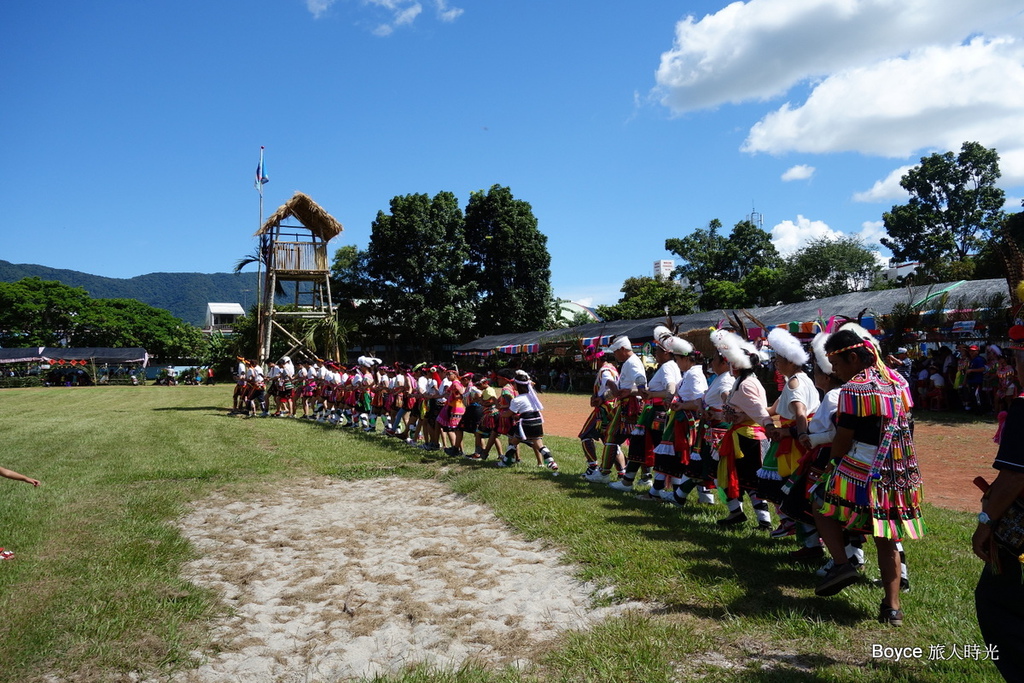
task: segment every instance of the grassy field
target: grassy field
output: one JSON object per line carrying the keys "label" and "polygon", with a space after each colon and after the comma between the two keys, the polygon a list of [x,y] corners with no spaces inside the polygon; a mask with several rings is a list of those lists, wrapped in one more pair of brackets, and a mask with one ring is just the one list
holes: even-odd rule
{"label": "grassy field", "polygon": [[[544,539],[561,548],[586,580],[613,587],[615,598],[657,602],[652,615],[624,617],[549,644],[539,665],[528,672],[469,667],[453,673],[411,669],[396,681],[686,681],[885,681],[956,682],[1000,680],[985,653],[973,614],[973,590],[981,565],[969,551],[972,515],[927,508],[928,534],[922,541],[908,543],[913,591],[904,596],[905,626],[896,630],[874,622],[882,592],[865,581],[828,600],[813,596],[814,572],[784,562],[792,542],[771,540],[751,529],[721,532],[712,524],[722,509],[679,510],[648,504],[586,483],[573,475],[583,469],[577,441],[555,437],[549,441],[564,469],[559,479],[531,467],[506,471],[417,452],[395,443],[295,420],[244,420],[227,416],[231,387],[145,387],[13,389],[0,392],[0,464],[44,481],[40,488],[0,479],[0,544],[18,553],[14,561],[0,562],[0,680],[138,680],[138,671],[157,680],[195,665],[192,653],[210,646],[209,624],[221,611],[215,596],[181,579],[180,569],[194,552],[172,524],[188,503],[221,489],[243,492],[270,482],[294,487],[313,474],[345,478],[408,477],[444,479],[454,490],[484,503],[527,537]],[[872,655],[872,646],[923,648],[922,657],[898,662]],[[965,646],[982,652],[962,660]]]}

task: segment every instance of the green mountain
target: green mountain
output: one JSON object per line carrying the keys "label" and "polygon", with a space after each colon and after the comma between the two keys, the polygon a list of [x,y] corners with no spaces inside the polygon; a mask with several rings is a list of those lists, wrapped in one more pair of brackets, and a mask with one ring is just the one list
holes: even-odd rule
{"label": "green mountain", "polygon": [[238,303],[248,310],[254,303],[257,284],[256,272],[230,273],[152,273],[125,279],[103,277],[72,270],[58,269],[32,264],[15,264],[0,259],[0,281],[13,282],[26,277],[33,277],[83,288],[94,298],[123,298],[136,299],[151,306],[167,310],[180,319],[198,326],[203,325],[207,302]]}

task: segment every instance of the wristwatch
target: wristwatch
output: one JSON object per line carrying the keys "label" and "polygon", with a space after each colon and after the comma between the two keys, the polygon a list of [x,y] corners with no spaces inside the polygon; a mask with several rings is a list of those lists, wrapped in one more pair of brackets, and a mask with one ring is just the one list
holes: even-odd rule
{"label": "wristwatch", "polygon": [[995,520],[992,519],[986,512],[982,511],[977,516],[978,523],[983,525],[992,526]]}

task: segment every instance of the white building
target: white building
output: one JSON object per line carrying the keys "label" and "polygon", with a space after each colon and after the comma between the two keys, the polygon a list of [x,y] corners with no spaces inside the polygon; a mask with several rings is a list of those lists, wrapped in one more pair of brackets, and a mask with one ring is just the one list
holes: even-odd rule
{"label": "white building", "polygon": [[655,278],[671,279],[672,273],[675,269],[675,261],[670,259],[662,259],[654,262],[653,274]]}
{"label": "white building", "polygon": [[237,319],[245,316],[245,312],[242,306],[237,303],[208,303],[205,318],[203,330],[205,332],[221,331],[230,333]]}

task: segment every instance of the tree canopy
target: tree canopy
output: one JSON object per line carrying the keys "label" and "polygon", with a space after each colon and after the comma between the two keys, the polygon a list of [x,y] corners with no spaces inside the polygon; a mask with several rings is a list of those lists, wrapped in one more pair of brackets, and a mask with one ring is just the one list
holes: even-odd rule
{"label": "tree canopy", "polygon": [[[674,276],[686,278],[700,293],[699,306],[705,310],[749,304],[765,294],[763,287],[766,279],[774,280],[773,272],[783,262],[771,240],[770,234],[747,220],[736,223],[728,237],[719,234],[723,224],[717,219],[712,219],[706,228],[698,228],[686,237],[666,239],[665,248],[683,261],[674,272]],[[746,278],[752,278],[751,283],[745,284]]]}
{"label": "tree canopy", "polygon": [[432,198],[423,193],[394,197],[390,203],[390,214],[379,211],[371,227],[371,235],[365,261],[368,301],[362,305],[368,306],[380,324],[380,328],[391,340],[402,334],[425,350],[457,342],[473,324],[475,284],[470,277],[463,214],[453,193],[441,192]]}
{"label": "tree canopy", "polygon": [[783,278],[778,291],[781,301],[787,303],[829,297],[870,288],[881,269],[874,254],[859,238],[848,236],[836,239],[822,238],[814,240],[786,259]]}
{"label": "tree canopy", "polygon": [[150,354],[163,358],[195,357],[201,353],[205,342],[199,329],[180,320],[165,310],[156,308],[132,299],[92,299],[83,288],[69,286],[59,282],[30,277],[11,283],[0,282],[0,345],[10,347],[53,346],[144,347]]}
{"label": "tree canopy", "polygon": [[921,158],[921,163],[907,172],[899,183],[911,195],[908,203],[894,206],[882,216],[888,236],[880,241],[901,261],[920,261],[924,265],[919,271],[938,280],[954,277],[970,277],[974,270],[972,258],[1002,225],[1004,192],[995,185],[1000,176],[997,152],[976,142],[963,142],[960,153],[955,155],[952,151]]}
{"label": "tree canopy", "polygon": [[685,315],[693,312],[697,296],[690,290],[675,281],[658,277],[641,276],[628,278],[622,285],[623,296],[616,305],[608,306],[598,306],[596,313],[605,320],[638,319],[654,317],[664,315],[666,310],[671,314]]}
{"label": "tree canopy", "polygon": [[465,223],[465,236],[469,254],[469,272],[479,295],[476,314],[476,328],[481,335],[500,334],[542,329],[549,321],[552,301],[550,282],[550,255],[547,249],[547,237],[538,230],[538,222],[529,203],[514,198],[509,188],[495,185],[486,192],[478,191],[472,193],[466,208]]}

